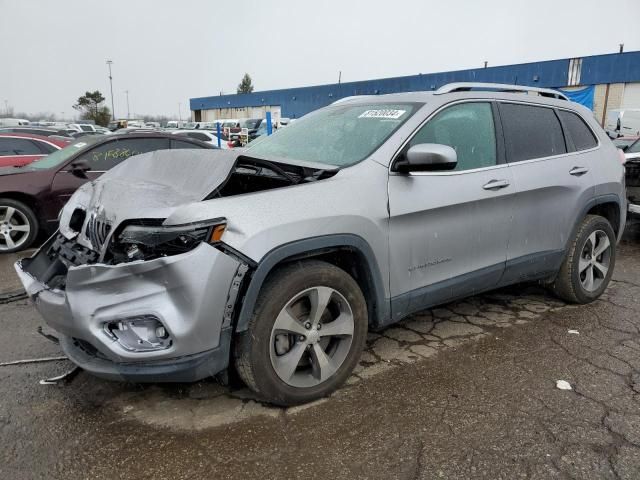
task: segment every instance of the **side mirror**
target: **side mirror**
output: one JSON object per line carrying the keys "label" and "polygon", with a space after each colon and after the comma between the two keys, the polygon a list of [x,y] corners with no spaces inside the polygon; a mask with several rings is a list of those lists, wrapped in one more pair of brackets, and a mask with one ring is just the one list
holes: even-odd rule
{"label": "side mirror", "polygon": [[399,172],[406,173],[421,171],[434,171],[451,170],[455,168],[457,164],[457,155],[454,149],[450,146],[438,144],[418,144],[409,148],[405,155],[405,158],[395,164],[394,170]]}
{"label": "side mirror", "polygon": [[79,161],[72,162],[70,166],[70,172],[77,177],[86,179],[87,178],[86,172],[92,170],[88,163],[84,160],[77,160]]}

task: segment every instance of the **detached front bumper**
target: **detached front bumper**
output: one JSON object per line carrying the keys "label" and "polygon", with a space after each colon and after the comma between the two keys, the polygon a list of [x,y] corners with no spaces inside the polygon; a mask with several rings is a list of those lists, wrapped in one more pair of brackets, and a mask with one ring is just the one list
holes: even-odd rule
{"label": "detached front bumper", "polygon": [[[135,381],[194,381],[219,372],[228,366],[231,332],[230,315],[242,270],[242,263],[207,244],[202,244],[193,250],[183,254],[150,260],[111,265],[95,264],[70,267],[66,273],[66,289],[52,289],[42,283],[29,272],[29,263],[44,254],[45,247],[33,257],[16,263],[15,267],[27,293],[46,322],[63,336],[61,346],[72,361],[84,369],[104,378]],[[164,349],[137,351],[125,347],[105,326],[130,319],[145,318],[156,318],[165,328],[170,340]]]}

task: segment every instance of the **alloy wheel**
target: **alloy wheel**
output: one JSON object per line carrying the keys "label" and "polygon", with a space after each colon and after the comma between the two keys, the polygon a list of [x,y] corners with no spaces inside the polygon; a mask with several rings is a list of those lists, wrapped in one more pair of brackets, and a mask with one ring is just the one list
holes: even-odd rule
{"label": "alloy wheel", "polygon": [[27,216],[21,211],[11,206],[4,206],[0,205],[0,251],[12,250],[20,247],[25,244],[29,237],[31,229]]}
{"label": "alloy wheel", "polygon": [[272,366],[280,379],[287,384],[299,388],[309,388],[320,384],[332,377],[343,364],[350,350],[354,332],[354,319],[351,307],[345,298],[337,290],[323,286],[317,286],[305,290],[297,294],[287,302],[278,315],[272,328],[270,343],[270,357]]}
{"label": "alloy wheel", "polygon": [[611,256],[611,243],[607,234],[601,230],[596,230],[588,236],[582,249],[579,261],[578,271],[581,284],[584,289],[588,292],[593,292],[599,289],[607,276],[610,264]]}

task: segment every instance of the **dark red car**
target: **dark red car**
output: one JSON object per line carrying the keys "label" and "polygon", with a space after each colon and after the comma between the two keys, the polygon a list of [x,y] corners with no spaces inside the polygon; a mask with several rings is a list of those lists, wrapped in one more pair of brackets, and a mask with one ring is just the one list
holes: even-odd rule
{"label": "dark red car", "polygon": [[156,150],[194,148],[217,148],[198,140],[162,133],[127,133],[129,134],[84,137],[65,147],[52,153],[46,157],[20,168],[0,168],[0,252],[8,253],[28,248],[36,239],[40,231],[50,233],[57,228],[58,213],[76,189],[86,182],[96,179],[103,173],[131,156]]}
{"label": "dark red car", "polygon": [[47,155],[67,146],[71,142],[33,134],[19,133],[0,133],[0,167],[15,166],[21,166],[26,165]]}

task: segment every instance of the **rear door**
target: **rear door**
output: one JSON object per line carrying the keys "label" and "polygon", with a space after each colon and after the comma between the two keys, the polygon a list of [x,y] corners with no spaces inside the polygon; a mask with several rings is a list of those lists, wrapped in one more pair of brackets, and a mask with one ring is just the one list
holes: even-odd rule
{"label": "rear door", "polygon": [[392,297],[392,312],[395,319],[432,305],[494,286],[503,275],[513,206],[512,200],[515,190],[509,166],[504,162],[494,106],[488,101],[470,101],[445,106],[420,128],[402,151],[415,144],[430,143],[449,145],[457,151],[458,163],[454,171],[418,172],[407,175],[392,172],[389,179],[390,239],[390,284]]}
{"label": "rear door", "polygon": [[499,102],[500,114],[504,134],[506,154],[517,188],[513,226],[509,243],[504,283],[517,282],[555,272],[559,266],[577,217],[594,194],[591,159],[589,153],[598,144],[587,125],[587,137],[577,138],[578,148],[574,145],[570,135],[565,137],[563,127],[576,131],[584,122],[572,113],[546,106],[522,103]]}
{"label": "rear door", "polygon": [[[61,209],[75,190],[88,181],[94,180],[107,171],[131,156],[157,150],[169,149],[169,138],[146,137],[144,138],[130,138],[116,139],[99,145],[83,153],[55,175],[52,186],[52,190],[54,197],[54,208]],[[88,178],[81,178],[73,174],[70,169],[71,163],[83,161],[89,165],[90,169],[86,174]]]}

